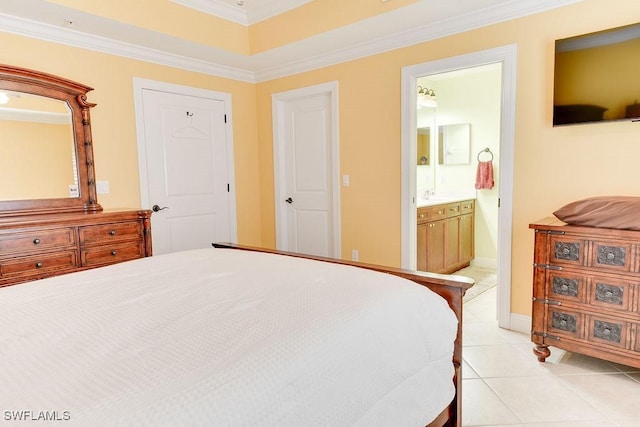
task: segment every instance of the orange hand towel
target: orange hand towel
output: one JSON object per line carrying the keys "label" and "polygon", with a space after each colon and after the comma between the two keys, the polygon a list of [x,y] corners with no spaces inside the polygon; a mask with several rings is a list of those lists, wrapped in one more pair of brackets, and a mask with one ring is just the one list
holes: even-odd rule
{"label": "orange hand towel", "polygon": [[492,189],[494,185],[493,168],[492,161],[485,161],[487,162],[480,161],[477,168],[475,189]]}

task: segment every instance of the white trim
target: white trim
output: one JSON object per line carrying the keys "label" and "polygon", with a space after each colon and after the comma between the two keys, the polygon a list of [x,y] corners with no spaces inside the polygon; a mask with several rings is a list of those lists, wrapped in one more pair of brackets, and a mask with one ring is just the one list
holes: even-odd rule
{"label": "white trim", "polygon": [[229,195],[229,213],[230,243],[237,243],[237,220],[235,178],[233,132],[232,109],[232,97],[230,93],[214,91],[193,87],[133,77],[134,104],[136,128],[141,205],[142,209],[150,209],[152,203],[149,196],[149,187],[146,146],[146,138],[144,130],[144,114],[143,91],[150,90],[210,99],[224,102],[224,107],[227,120],[225,132],[226,136],[226,161],[230,188]]}
{"label": "white trim", "polygon": [[530,334],[532,329],[532,318],[529,316],[513,313],[512,312],[510,322],[510,330],[527,334]]}
{"label": "white trim", "polygon": [[500,157],[498,191],[501,204],[498,217],[498,245],[497,292],[498,325],[509,330],[511,319],[511,255],[513,203],[513,170],[515,134],[516,82],[517,64],[517,45],[509,45],[483,51],[405,67],[402,70],[402,116],[401,139],[402,143],[401,212],[401,253],[402,267],[411,269],[416,267],[416,183],[415,153],[417,120],[416,115],[416,101],[417,81],[419,77],[499,62],[502,62],[502,95]]}
{"label": "white trim", "polygon": [[[385,16],[401,23],[406,21],[407,14],[414,16],[424,8],[426,2],[420,2],[330,31],[254,55],[243,55],[136,27],[83,14],[84,30],[55,25],[53,13],[62,14],[66,9],[58,5],[49,5],[49,21],[27,19],[23,16],[0,13],[0,31],[124,57],[235,80],[253,83],[275,79],[397,49],[408,46],[576,3],[583,0],[518,0],[504,3],[411,28],[389,30],[385,35],[375,31],[385,26],[375,24],[385,22]],[[118,34],[135,33],[140,45],[114,39],[112,28],[110,35],[105,29],[110,25],[119,28]],[[163,45],[173,51],[161,50]],[[167,43],[157,43],[160,38]],[[22,10],[21,15],[30,15]],[[96,25],[92,25],[92,20],[97,20]],[[354,33],[362,37],[353,38]]]}
{"label": "white trim", "polygon": [[276,248],[280,250],[288,250],[287,220],[286,211],[283,202],[285,197],[284,190],[286,186],[286,178],[283,173],[285,162],[285,134],[284,130],[285,122],[284,110],[287,102],[295,99],[323,94],[327,94],[331,97],[332,117],[331,143],[332,159],[332,202],[334,254],[333,258],[341,258],[340,174],[338,94],[338,81],[334,81],[311,86],[272,94],[273,134],[274,182],[276,225]]}

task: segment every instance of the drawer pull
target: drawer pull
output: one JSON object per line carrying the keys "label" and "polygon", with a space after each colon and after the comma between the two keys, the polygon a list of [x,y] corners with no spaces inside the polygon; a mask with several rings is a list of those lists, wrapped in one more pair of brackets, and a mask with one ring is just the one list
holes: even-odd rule
{"label": "drawer pull", "polygon": [[610,252],[606,254],[606,258],[609,260],[613,260],[615,258],[615,254]]}
{"label": "drawer pull", "polygon": [[36,268],[41,268],[43,267],[43,263],[41,262],[37,262],[35,265]]}
{"label": "drawer pull", "polygon": [[33,240],[33,244],[36,245],[40,244],[41,242],[42,241],[38,238],[36,238]]}
{"label": "drawer pull", "polygon": [[117,255],[117,251],[116,250],[112,250],[111,253],[112,256],[116,256]]}
{"label": "drawer pull", "polygon": [[442,215],[444,212],[445,211],[439,210],[438,213],[438,215]]}
{"label": "drawer pull", "polygon": [[419,214],[421,215],[418,217],[423,218],[426,216],[424,214]]}
{"label": "drawer pull", "polygon": [[109,233],[111,236],[115,236],[116,235],[116,231],[112,229],[112,230],[109,231]]}

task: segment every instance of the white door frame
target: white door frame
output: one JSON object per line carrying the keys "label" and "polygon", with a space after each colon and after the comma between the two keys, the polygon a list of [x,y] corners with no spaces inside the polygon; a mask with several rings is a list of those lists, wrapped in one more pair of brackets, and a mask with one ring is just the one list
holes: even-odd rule
{"label": "white door frame", "polygon": [[148,178],[146,144],[144,116],[143,90],[150,90],[223,101],[227,124],[226,135],[227,167],[229,184],[229,229],[231,243],[237,243],[237,225],[235,179],[232,110],[232,98],[230,93],[221,92],[164,82],[133,77],[135,115],[139,173],[141,204],[142,209],[150,209],[152,202],[149,196],[149,182]]}
{"label": "white door frame", "polygon": [[416,217],[416,169],[415,165],[417,116],[416,99],[417,81],[419,77],[500,62],[502,63],[502,94],[499,178],[498,195],[500,204],[498,218],[497,317],[499,326],[508,329],[524,329],[528,333],[531,329],[522,325],[512,325],[511,301],[511,266],[513,199],[513,173],[515,133],[516,83],[517,67],[517,45],[505,46],[411,66],[403,67],[402,72],[402,180],[401,226],[402,240],[402,268],[416,268],[416,237],[417,230]]}
{"label": "white door frame", "polygon": [[332,152],[331,159],[332,164],[331,171],[333,184],[331,189],[332,195],[333,235],[334,246],[333,251],[335,259],[341,257],[340,191],[338,106],[338,82],[334,81],[303,88],[272,94],[273,134],[274,178],[275,207],[276,221],[276,248],[280,250],[288,250],[287,243],[287,210],[284,203],[286,184],[286,177],[284,173],[285,157],[285,106],[288,101],[301,98],[323,94],[329,94],[331,101],[332,126],[331,133],[331,148]]}

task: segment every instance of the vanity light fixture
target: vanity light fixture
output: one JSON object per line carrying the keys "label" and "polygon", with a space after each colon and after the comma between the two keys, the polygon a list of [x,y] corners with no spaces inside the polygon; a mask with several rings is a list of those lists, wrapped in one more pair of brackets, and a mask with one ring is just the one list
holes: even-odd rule
{"label": "vanity light fixture", "polygon": [[436,95],[432,89],[424,88],[422,86],[418,86],[418,90],[417,99],[418,108],[423,107],[437,107]]}
{"label": "vanity light fixture", "polygon": [[0,92],[0,104],[7,104],[9,100],[9,98],[7,94]]}

